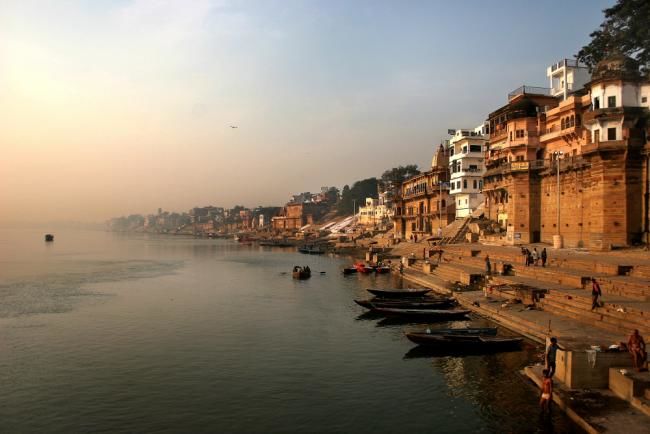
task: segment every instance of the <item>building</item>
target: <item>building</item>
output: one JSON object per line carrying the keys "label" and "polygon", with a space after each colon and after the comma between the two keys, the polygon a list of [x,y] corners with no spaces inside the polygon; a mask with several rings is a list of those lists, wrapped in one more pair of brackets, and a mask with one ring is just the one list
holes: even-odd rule
{"label": "building", "polygon": [[358,223],[365,226],[381,226],[386,224],[392,219],[393,213],[392,207],[388,202],[387,197],[387,193],[380,193],[378,199],[370,198],[366,198],[365,206],[359,207],[358,214]]}
{"label": "building", "polygon": [[547,90],[525,87],[511,94],[507,105],[488,115],[490,128],[484,185],[486,215],[499,222],[506,231],[506,240],[511,244],[541,241],[569,247],[587,247],[593,250],[604,250],[640,243],[644,231],[648,234],[648,159],[650,148],[648,144],[650,81],[639,73],[639,66],[633,59],[620,55],[613,55],[598,64],[582,88],[577,87],[586,78],[580,65],[566,61],[559,62],[547,70],[553,88]]}
{"label": "building", "polygon": [[450,192],[455,202],[456,218],[463,218],[469,216],[483,201],[482,189],[483,177],[485,170],[485,145],[487,141],[486,134],[488,129],[488,125],[481,125],[472,130],[466,129],[448,130],[453,133],[448,145],[449,150]]}
{"label": "building", "polygon": [[576,91],[582,90],[584,86],[590,79],[590,75],[587,67],[578,63],[575,59],[563,59],[547,67],[547,76],[549,80],[550,94],[555,97],[560,98],[563,100],[567,99],[568,95]]}
{"label": "building", "polygon": [[315,223],[326,213],[328,206],[323,203],[301,202],[290,202],[280,211],[280,215],[276,216],[271,219],[272,228],[277,231],[292,230],[296,231],[306,225]]}
{"label": "building", "polygon": [[440,145],[432,160],[431,169],[426,172],[408,179],[402,183],[398,196],[395,200],[395,214],[393,218],[396,238],[407,239],[437,234],[438,229],[446,226],[455,219],[455,206],[452,198],[449,194],[449,151]]}

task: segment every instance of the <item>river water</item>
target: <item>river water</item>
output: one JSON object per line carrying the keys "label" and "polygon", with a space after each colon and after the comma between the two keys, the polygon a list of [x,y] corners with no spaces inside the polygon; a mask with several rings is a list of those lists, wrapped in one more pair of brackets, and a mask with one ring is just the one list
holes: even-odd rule
{"label": "river water", "polygon": [[[65,433],[90,432],[352,433],[573,432],[574,428],[557,410],[552,418],[539,418],[538,393],[516,372],[539,355],[540,348],[528,342],[521,351],[493,355],[439,356],[418,353],[402,333],[423,325],[395,324],[370,317],[351,300],[367,296],[366,287],[390,287],[401,283],[390,276],[341,276],[340,269],[350,259],[301,255],[290,249],[268,249],[225,241],[79,231],[57,231],[54,243],[44,243],[42,232],[0,230],[0,433],[54,432]],[[308,281],[294,281],[289,273],[295,264],[310,266],[314,274]]]}

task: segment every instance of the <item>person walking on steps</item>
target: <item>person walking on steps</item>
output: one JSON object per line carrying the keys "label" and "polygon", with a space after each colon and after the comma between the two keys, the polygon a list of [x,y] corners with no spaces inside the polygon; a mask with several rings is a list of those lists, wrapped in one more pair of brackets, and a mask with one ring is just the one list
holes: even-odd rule
{"label": "person walking on steps", "polygon": [[556,368],[556,354],[559,347],[557,343],[557,338],[551,337],[549,346],[546,351],[545,358],[546,370],[547,368],[549,378],[552,378],[555,372]]}
{"label": "person walking on steps", "polygon": [[547,260],[547,253],[546,248],[543,248],[541,255],[542,267],[545,267]]}
{"label": "person walking on steps", "polygon": [[489,275],[491,274],[491,264],[490,260],[489,255],[486,255],[485,261],[486,265],[486,274]]}
{"label": "person walking on steps", "polygon": [[592,277],[592,305],[591,310],[592,310],[597,307],[600,307],[601,301],[599,301],[599,298],[603,297],[602,296],[602,292],[600,286],[594,277],[593,279]]}

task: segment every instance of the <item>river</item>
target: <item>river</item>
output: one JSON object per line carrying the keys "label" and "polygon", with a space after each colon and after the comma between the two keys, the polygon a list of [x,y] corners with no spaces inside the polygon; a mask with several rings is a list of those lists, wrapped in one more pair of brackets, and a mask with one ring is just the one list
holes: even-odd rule
{"label": "river", "polygon": [[[61,433],[93,432],[352,433],[574,432],[576,428],[557,410],[551,418],[539,418],[538,393],[517,372],[540,354],[541,348],[527,341],[522,350],[492,355],[431,357],[413,352],[413,346],[403,335],[405,329],[419,329],[422,325],[394,324],[368,317],[352,299],[367,296],[366,287],[390,287],[401,283],[391,276],[342,276],[340,270],[350,259],[327,256],[304,256],[291,249],[275,249],[238,245],[234,241],[119,234],[96,231],[58,231],[54,243],[45,243],[41,231],[0,229],[0,433],[54,432]],[[290,270],[295,265],[309,265],[314,275],[307,281],[293,281]]]}

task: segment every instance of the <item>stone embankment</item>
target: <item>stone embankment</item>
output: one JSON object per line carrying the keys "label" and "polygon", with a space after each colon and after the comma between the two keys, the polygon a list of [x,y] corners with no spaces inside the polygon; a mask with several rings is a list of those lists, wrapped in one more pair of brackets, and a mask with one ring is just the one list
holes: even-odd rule
{"label": "stone embankment", "polygon": [[[558,352],[558,368],[554,379],[559,389],[566,392],[556,394],[555,402],[589,432],[618,432],[627,425],[626,432],[646,432],[650,422],[650,376],[643,372],[631,377],[631,360],[627,352],[608,351],[609,347],[626,341],[632,330],[637,329],[646,339],[650,339],[650,253],[637,251],[609,255],[567,250],[557,251],[543,245],[529,246],[540,251],[546,247],[549,258],[546,266],[527,266],[519,248],[465,244],[436,246],[424,240],[418,243],[401,243],[394,248],[392,253],[407,258],[404,278],[418,285],[429,287],[438,293],[452,294],[467,308],[537,342],[544,343],[552,336],[557,337],[563,350]],[[609,408],[599,410],[584,403],[590,401],[577,394],[576,390],[588,390],[608,403]],[[591,310],[592,277],[598,281],[603,293],[602,306]],[[539,366],[525,371],[533,381],[539,382]],[[491,273],[487,274],[486,257],[490,259]],[[593,417],[594,410],[603,413],[602,417]],[[441,262],[437,252],[441,247],[443,251]]]}

